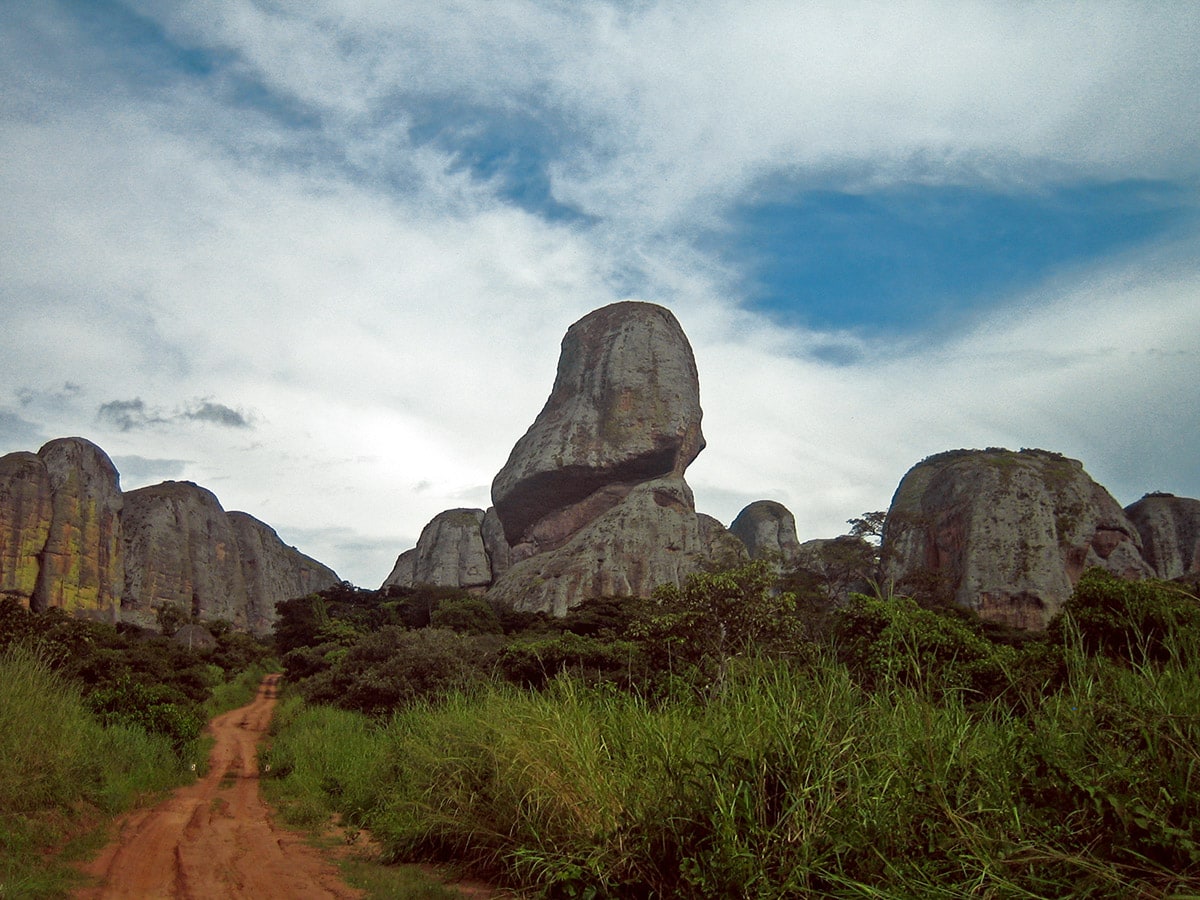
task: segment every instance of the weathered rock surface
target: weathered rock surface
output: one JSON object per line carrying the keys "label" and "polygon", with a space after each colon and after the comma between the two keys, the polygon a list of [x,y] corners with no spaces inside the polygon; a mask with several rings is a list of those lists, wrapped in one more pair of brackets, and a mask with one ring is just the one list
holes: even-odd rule
{"label": "weathered rock surface", "polygon": [[485,547],[482,530],[486,512],[480,509],[455,509],[439,513],[423,530],[414,550],[401,554],[393,571],[383,583],[383,587],[394,585],[409,587],[419,584],[427,584],[479,590],[487,587],[492,581],[491,563]]}
{"label": "weathered rock surface", "polygon": [[1079,462],[1047,451],[990,449],[983,451],[953,451],[928,458],[906,473],[895,494],[886,519],[883,545],[884,575],[900,584],[924,588],[977,612],[985,619],[1028,629],[1042,629],[1069,596],[1083,570],[1096,565],[1127,579],[1154,575],[1142,556],[1140,533],[1109,493],[1089,477]]}
{"label": "weathered rock surface", "polygon": [[768,500],[759,500],[747,505],[734,520],[729,530],[744,543],[752,559],[769,559],[785,566],[795,563],[800,546],[796,531],[794,515],[783,504]]}
{"label": "weathered rock surface", "polygon": [[288,599],[306,596],[339,583],[339,578],[333,570],[283,542],[273,528],[247,513],[232,510],[227,515],[235,533],[243,580],[247,592],[245,621],[249,630],[259,634],[269,633],[277,618],[275,604]]}
{"label": "weathered rock surface", "polygon": [[1137,528],[1143,543],[1143,556],[1160,579],[1173,579],[1200,572],[1200,500],[1159,493],[1150,494],[1126,508],[1125,512]]}
{"label": "weathered rock surface", "polygon": [[481,527],[481,534],[485,549],[489,558],[493,582],[507,571],[513,563],[512,550],[505,535],[503,526],[494,507],[489,507],[486,512]]}
{"label": "weathered rock surface", "polygon": [[624,501],[635,485],[669,476],[679,477],[704,446],[697,371],[691,347],[672,312],[651,303],[621,302],[598,309],[572,325],[563,340],[556,379],[548,401],[492,483],[493,503],[516,561],[563,546],[586,525]]}
{"label": "weathered rock surface", "polygon": [[169,603],[177,605],[194,618],[225,619],[241,630],[249,630],[248,595],[240,558],[237,533],[214,494],[191,482],[169,481],[126,493],[123,520],[126,566],[123,618],[145,626],[153,626],[158,608]]}
{"label": "weathered rock surface", "polygon": [[647,596],[662,584],[679,584],[708,560],[708,549],[701,532],[690,489],[681,477],[670,476],[630,486],[620,503],[614,504],[573,534],[566,543],[552,551],[537,554],[514,564],[492,587],[488,596],[520,610],[548,612],[558,616],[587,599],[605,596]]}
{"label": "weathered rock surface", "polygon": [[711,516],[697,513],[701,540],[705,548],[705,555],[712,564],[722,568],[732,567],[749,559],[749,553],[745,543],[728,529],[718,520]]}
{"label": "weathered rock surface", "polygon": [[16,452],[0,457],[0,593],[14,596],[28,608],[36,588],[40,563],[39,558],[49,536],[52,511],[51,488],[49,473],[42,459],[32,452]]}
{"label": "weathered rock surface", "polygon": [[563,341],[556,378],[548,401],[492,483],[495,516],[503,531],[503,546],[491,555],[496,576],[488,596],[520,609],[547,611],[559,614],[593,596],[648,595],[659,585],[679,582],[702,565],[715,545],[729,546],[710,524],[702,528],[683,472],[703,448],[698,377],[692,349],[674,316],[661,306],[625,301],[596,310],[570,327]]}
{"label": "weathered rock surface", "polygon": [[31,602],[31,609],[42,610],[53,607],[72,612],[95,614],[116,620],[124,579],[120,514],[124,503],[117,471],[104,451],[86,439],[71,437],[50,441],[37,452],[48,472],[51,490],[51,512],[49,533],[40,555],[37,582]]}

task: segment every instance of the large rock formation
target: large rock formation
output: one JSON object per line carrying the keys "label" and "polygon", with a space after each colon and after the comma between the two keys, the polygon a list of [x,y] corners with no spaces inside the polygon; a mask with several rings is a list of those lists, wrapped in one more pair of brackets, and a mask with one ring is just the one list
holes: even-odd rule
{"label": "large rock formation", "polygon": [[16,597],[23,606],[29,607],[36,588],[40,565],[39,558],[49,536],[52,511],[50,475],[41,457],[31,452],[17,452],[0,457],[0,593]]}
{"label": "large rock formation", "polygon": [[121,551],[121,513],[123,502],[118,473],[108,456],[95,444],[77,437],[52,440],[37,452],[47,469],[51,491],[51,510],[49,532],[39,556],[39,572],[30,608],[41,611],[52,607],[116,619],[124,580],[124,569]]}
{"label": "large rock formation", "polygon": [[224,619],[239,630],[267,633],[275,622],[275,602],[304,595],[339,583],[335,572],[283,543],[273,529],[244,512],[226,513],[214,494],[192,483],[169,481],[127,493],[123,518],[126,566],[126,584],[121,618],[145,626],[154,626],[159,608],[172,603],[196,619]]}
{"label": "large rock formation", "polygon": [[409,587],[419,584],[427,584],[481,590],[487,587],[492,581],[491,563],[485,545],[482,528],[486,513],[479,509],[455,509],[440,513],[423,529],[416,547],[400,555],[392,572],[383,583],[384,588],[393,585]]}
{"label": "large rock formation", "polygon": [[658,584],[677,583],[704,562],[710,541],[703,536],[683,472],[704,446],[697,370],[690,345],[674,316],[667,309],[647,303],[623,302],[598,309],[570,327],[563,341],[556,379],[548,401],[492,483],[493,504],[511,551],[512,565],[492,586],[490,596],[519,608],[560,613],[592,596],[649,594]]}
{"label": "large rock formation", "polygon": [[302,597],[338,584],[340,580],[333,570],[283,542],[274,529],[247,513],[232,510],[227,515],[236,536],[243,580],[246,590],[245,622],[250,631],[260,634],[269,633],[277,617],[275,604],[294,597]]}
{"label": "large rock formation", "polygon": [[991,449],[984,451],[954,451],[930,457],[913,468],[899,484],[886,519],[883,544],[884,574],[904,588],[926,590],[978,612],[983,618],[1023,628],[1042,629],[1069,596],[1083,570],[1096,565],[1122,577],[1139,578],[1154,575],[1142,556],[1140,533],[1113,498],[1087,475],[1080,462],[1046,451]]}
{"label": "large rock formation", "polygon": [[1171,494],[1151,493],[1126,508],[1125,512],[1137,528],[1143,543],[1143,556],[1161,579],[1174,579],[1200,572],[1200,500],[1177,497]]}
{"label": "large rock formation", "polygon": [[169,481],[127,493],[123,518],[126,564],[126,579],[123,611],[125,619],[152,626],[157,610],[165,604],[177,605],[194,618],[226,619],[240,629],[249,629],[247,590],[240,559],[237,533],[214,494],[191,482]]}
{"label": "large rock formation", "polygon": [[783,504],[769,500],[759,500],[748,505],[740,512],[731,525],[729,531],[743,542],[752,559],[767,559],[784,566],[792,565],[797,561],[800,545],[797,535],[794,516]]}

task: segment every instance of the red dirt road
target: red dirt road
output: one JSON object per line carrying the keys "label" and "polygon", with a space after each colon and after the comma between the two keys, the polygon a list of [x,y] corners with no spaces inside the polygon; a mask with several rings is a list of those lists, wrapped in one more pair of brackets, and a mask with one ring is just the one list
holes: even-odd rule
{"label": "red dirt road", "polygon": [[213,719],[209,726],[216,739],[206,778],[176,791],[170,798],[152,809],[138,811],[122,820],[119,836],[84,871],[99,880],[98,886],[83,889],[75,895],[80,900],[115,900],[119,898],[184,898],[202,900],[217,898],[253,898],[257,900],[339,900],[362,897],[362,893],[342,883],[333,865],[296,833],[276,828],[259,791],[256,751],[258,742],[266,732],[276,700],[278,675],[265,678],[253,703]]}

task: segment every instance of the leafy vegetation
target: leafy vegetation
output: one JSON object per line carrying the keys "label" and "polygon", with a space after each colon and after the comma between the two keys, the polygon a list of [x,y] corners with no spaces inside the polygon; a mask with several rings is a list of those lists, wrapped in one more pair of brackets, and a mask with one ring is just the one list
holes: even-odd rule
{"label": "leafy vegetation", "polygon": [[[1084,576],[1061,618],[1042,637],[1013,640],[960,611],[926,608],[904,597],[855,595],[815,631],[805,625],[812,611],[762,564],[698,576],[647,601],[609,600],[588,604],[558,622],[533,617],[488,635],[390,624],[343,646],[318,626],[298,653],[320,650],[334,661],[297,681],[298,691],[282,705],[271,751],[271,790],[300,817],[319,820],[333,810],[374,833],[394,861],[446,861],[543,897],[1155,897],[1195,895],[1200,889],[1200,618],[1200,602],[1171,584],[1122,582],[1095,571]],[[460,601],[419,591],[378,602],[426,607],[432,624],[440,603]],[[365,700],[358,683],[388,687]]]}
{"label": "leafy vegetation", "polygon": [[13,598],[0,599],[0,806],[0,896],[61,896],[74,873],[51,853],[111,816],[160,791],[186,781],[202,763],[199,733],[207,717],[245,702],[250,678],[256,686],[273,650],[257,640],[217,627],[217,646],[209,651],[190,650],[163,638],[133,629],[72,617],[55,610],[31,614]]}

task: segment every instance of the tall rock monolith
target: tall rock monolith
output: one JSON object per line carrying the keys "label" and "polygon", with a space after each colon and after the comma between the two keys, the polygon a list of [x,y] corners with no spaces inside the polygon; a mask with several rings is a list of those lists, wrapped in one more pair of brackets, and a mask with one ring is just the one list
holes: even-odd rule
{"label": "tall rock monolith", "polygon": [[14,597],[25,607],[29,607],[37,585],[41,554],[49,537],[53,507],[50,476],[43,460],[37,454],[23,451],[0,456],[0,593]]}
{"label": "tall rock monolith", "polygon": [[1167,493],[1151,493],[1126,508],[1125,512],[1137,528],[1142,539],[1144,557],[1161,579],[1174,579],[1200,572],[1200,500],[1175,496]]}

